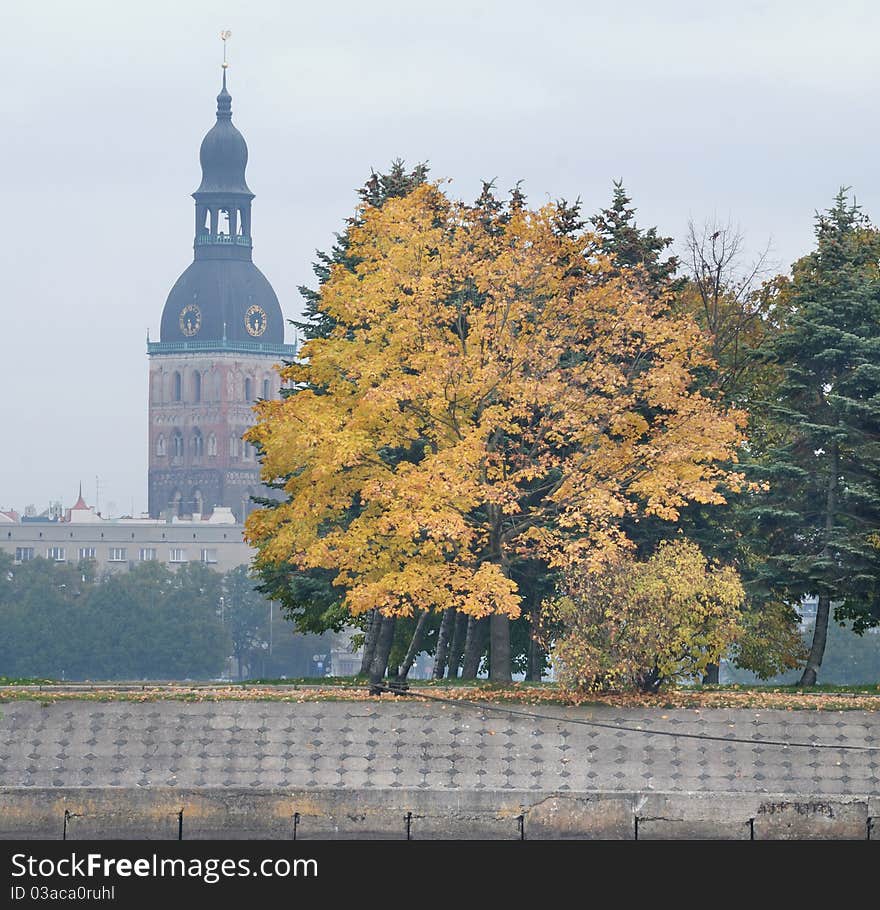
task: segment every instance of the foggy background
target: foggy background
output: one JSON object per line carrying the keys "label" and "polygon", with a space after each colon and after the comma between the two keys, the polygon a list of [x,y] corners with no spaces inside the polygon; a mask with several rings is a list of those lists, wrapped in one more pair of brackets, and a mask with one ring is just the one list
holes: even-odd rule
{"label": "foggy background", "polygon": [[356,203],[355,189],[396,157],[429,162],[433,178],[452,177],[451,193],[473,199],[485,177],[505,191],[521,178],[530,203],[581,196],[587,215],[609,203],[613,178],[622,178],[637,207],[639,224],[683,240],[688,219],[727,218],[740,225],[753,252],[772,242],[771,258],[783,269],[811,248],[814,212],[828,207],[839,185],[851,185],[868,214],[880,219],[877,112],[879,11],[870,2],[742,2],[722,6],[686,0],[608,4],[596,2],[352,2],[316,3],[228,0],[129,3],[86,1],[5,4],[2,15],[3,209],[0,232],[0,383],[0,508],[45,507],[51,498],[72,505],[80,480],[87,499],[108,514],[138,513],[147,507],[147,332],[158,341],[160,315],[170,287],[192,259],[193,193],[199,182],[198,145],[214,121],[222,55],[219,31],[228,27],[233,120],[249,145],[248,183],[254,192],[254,261],[274,285],[287,319],[300,314],[299,284],[311,284],[314,249],[327,249]]}

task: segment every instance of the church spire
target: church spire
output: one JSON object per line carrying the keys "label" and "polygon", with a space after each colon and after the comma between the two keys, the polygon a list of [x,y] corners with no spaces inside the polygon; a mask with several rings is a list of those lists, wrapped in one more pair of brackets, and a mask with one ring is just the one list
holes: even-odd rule
{"label": "church spire", "polygon": [[[251,496],[273,495],[261,482],[259,467],[249,450],[242,450],[240,439],[246,421],[241,403],[241,386],[249,404],[263,391],[263,398],[275,395],[274,363],[293,358],[293,347],[284,344],[284,318],[273,287],[252,260],[251,207],[253,196],[244,179],[248,156],[246,141],[233,122],[226,47],[229,32],[220,33],[224,46],[220,91],[216,101],[216,118],[204,137],[199,153],[202,181],[195,193],[194,258],[170,289],[162,312],[160,340],[147,343],[150,362],[149,514],[154,518],[231,509],[239,521],[245,519]],[[215,90],[205,97],[204,116],[214,113],[210,95],[216,94],[216,61],[207,74]],[[85,512],[73,513],[83,521]]]}
{"label": "church spire", "polygon": [[[253,195],[245,180],[248,152],[245,140],[232,121],[228,66],[224,52],[216,120],[203,138],[199,153],[202,175],[201,183],[193,195],[195,203],[193,264],[180,277],[168,297],[161,324],[160,342],[149,342],[148,351],[166,344],[203,345],[209,343],[225,350],[238,343],[284,346],[284,325],[276,295],[265,277],[253,266],[251,220]],[[223,32],[224,50],[229,33]]]}
{"label": "church spire", "polygon": [[226,67],[225,63],[222,72],[222,85],[221,90],[217,97],[217,119],[231,120],[232,113],[231,106],[232,99],[231,95],[228,91],[226,81]]}
{"label": "church spire", "polygon": [[202,180],[194,195],[196,203],[195,259],[235,259],[246,260],[251,258],[251,202],[253,195],[246,183],[245,174],[248,157],[247,145],[242,135],[232,122],[232,99],[227,86],[227,72],[226,43],[232,32],[224,31],[219,34],[223,42],[223,56],[221,89],[217,97],[216,122],[204,137],[200,149]]}

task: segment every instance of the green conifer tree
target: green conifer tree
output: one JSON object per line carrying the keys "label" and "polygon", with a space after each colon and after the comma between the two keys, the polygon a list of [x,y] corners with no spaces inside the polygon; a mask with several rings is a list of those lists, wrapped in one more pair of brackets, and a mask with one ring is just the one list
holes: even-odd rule
{"label": "green conifer tree", "polygon": [[613,197],[609,207],[601,210],[589,220],[599,239],[601,252],[613,254],[621,269],[641,266],[647,272],[648,278],[660,288],[665,288],[672,280],[678,267],[678,257],[663,255],[672,242],[672,238],[660,236],[655,226],[643,231],[635,222],[636,209],[621,181],[613,181]]}
{"label": "green conifer tree", "polygon": [[754,510],[760,532],[772,547],[765,568],[767,588],[783,592],[792,604],[810,594],[818,597],[818,612],[809,656],[800,684],[815,685],[824,654],[830,610],[833,602],[837,619],[851,619],[857,632],[880,622],[880,553],[873,544],[880,525],[880,235],[842,188],[830,210],[816,218],[817,248],[794,264],[787,295],[790,314],[788,326],[771,344],[772,351],[784,374],[771,410],[778,434],[754,472],[770,484],[770,490]]}

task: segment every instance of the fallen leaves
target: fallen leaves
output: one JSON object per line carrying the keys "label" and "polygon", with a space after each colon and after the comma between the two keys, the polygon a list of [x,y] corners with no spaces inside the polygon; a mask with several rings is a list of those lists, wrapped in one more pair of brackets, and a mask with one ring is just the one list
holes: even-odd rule
{"label": "fallen leaves", "polygon": [[171,700],[188,702],[253,701],[276,701],[294,704],[319,701],[373,702],[394,702],[400,699],[451,703],[464,702],[505,703],[533,706],[570,706],[603,705],[625,708],[727,708],[789,710],[845,711],[849,710],[880,711],[880,686],[864,693],[791,690],[766,687],[707,690],[703,689],[671,688],[655,695],[630,692],[612,692],[565,695],[552,684],[538,686],[513,683],[508,686],[487,688],[480,685],[442,686],[412,686],[403,696],[388,692],[371,696],[366,685],[216,686],[155,685],[133,689],[124,685],[95,687],[71,686],[38,687],[14,686],[2,687],[0,701],[31,700],[46,704],[75,700],[141,703]]}

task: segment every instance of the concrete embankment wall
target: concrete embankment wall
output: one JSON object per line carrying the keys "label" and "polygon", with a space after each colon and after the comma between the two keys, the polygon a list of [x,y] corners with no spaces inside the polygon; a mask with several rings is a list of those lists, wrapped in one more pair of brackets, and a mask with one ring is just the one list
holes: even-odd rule
{"label": "concrete embankment wall", "polygon": [[695,838],[768,839],[818,837],[880,840],[880,714],[869,712],[512,707],[512,711],[400,700],[358,702],[162,701],[143,702],[23,701],[0,705],[0,838],[187,838],[503,838]]}
{"label": "concrete embankment wall", "polygon": [[420,790],[302,790],[260,791],[233,789],[183,790],[161,787],[145,789],[113,788],[51,788],[0,791],[0,837],[82,840],[109,839],[317,839],[351,838],[366,839],[642,839],[869,839],[872,835],[880,845],[880,800],[876,797],[791,798],[787,795],[660,793],[538,793],[531,791],[489,790],[440,793]]}

